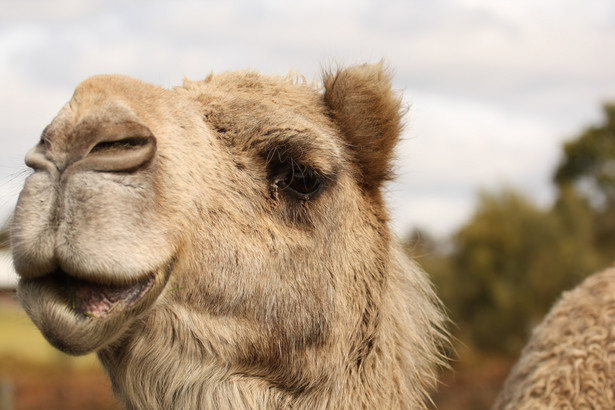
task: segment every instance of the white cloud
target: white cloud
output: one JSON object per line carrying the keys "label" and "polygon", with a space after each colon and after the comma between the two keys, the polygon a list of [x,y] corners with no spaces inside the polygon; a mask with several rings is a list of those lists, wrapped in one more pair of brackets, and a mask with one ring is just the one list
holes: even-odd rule
{"label": "white cloud", "polygon": [[[395,85],[404,89],[412,106],[404,145],[400,149],[400,182],[391,186],[391,200],[401,232],[416,224],[447,233],[471,212],[475,189],[505,182],[519,186],[543,201],[550,195],[550,176],[563,138],[573,136],[583,124],[596,119],[601,100],[615,97],[615,44],[615,4],[610,0],[561,0],[498,2],[487,0],[436,0],[429,2],[415,0],[284,2],[279,0],[230,2],[185,0],[172,3],[155,0],[122,1],[32,0],[6,4],[0,17],[0,113],[0,182],[22,169],[22,157],[80,81],[95,73],[119,72],[167,87],[180,83],[183,74],[196,80],[210,72],[249,67],[271,74],[299,70],[309,79],[317,78],[321,65],[336,61],[347,64],[386,59],[396,72]],[[2,198],[14,198],[14,194],[1,192]]]}
{"label": "white cloud", "polygon": [[468,217],[472,209],[474,194],[480,189],[493,189],[504,184],[517,187],[543,201],[550,199],[550,176],[558,158],[561,139],[556,127],[547,122],[500,110],[494,106],[437,95],[415,93],[411,99],[413,106],[409,114],[406,138],[398,149],[399,180],[390,186],[393,194],[390,202],[396,211],[394,215],[401,234],[411,226],[419,226],[443,235],[448,234]]}

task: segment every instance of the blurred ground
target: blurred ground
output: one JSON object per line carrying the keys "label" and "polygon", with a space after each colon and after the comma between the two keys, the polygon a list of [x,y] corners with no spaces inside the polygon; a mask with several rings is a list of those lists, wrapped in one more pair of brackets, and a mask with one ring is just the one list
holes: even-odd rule
{"label": "blurred ground", "polygon": [[486,410],[491,408],[515,360],[507,357],[483,356],[474,353],[467,349],[460,348],[458,353],[459,358],[452,363],[453,369],[444,371],[440,379],[441,384],[433,399],[437,409],[442,410]]}
{"label": "blurred ground", "polygon": [[[121,408],[118,402],[112,395],[110,384],[95,356],[74,357],[66,355],[52,348],[43,338],[18,305],[12,292],[0,290],[0,410],[61,410],[117,410]],[[453,364],[454,370],[443,372],[441,385],[438,393],[433,398],[439,410],[478,410],[489,409],[507,374],[513,361],[507,358],[485,357],[472,353],[469,349],[458,348],[458,358]]]}
{"label": "blurred ground", "polygon": [[46,364],[38,364],[30,362],[25,362],[0,356],[3,381],[6,390],[12,393],[12,405],[14,410],[29,409],[63,410],[82,409],[102,410],[121,409],[118,403],[112,395],[110,385],[101,368],[94,367],[86,368],[77,368],[71,367],[70,363]]}
{"label": "blurred ground", "polygon": [[112,394],[109,381],[94,355],[79,357],[68,356],[51,347],[40,334],[16,302],[13,292],[2,290],[0,294],[0,410],[61,410],[104,410],[120,409],[119,404]]}

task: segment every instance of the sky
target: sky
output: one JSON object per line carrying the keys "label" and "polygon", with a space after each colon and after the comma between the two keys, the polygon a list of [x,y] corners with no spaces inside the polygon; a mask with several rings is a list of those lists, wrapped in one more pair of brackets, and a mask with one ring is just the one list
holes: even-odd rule
{"label": "sky", "polygon": [[120,73],[165,87],[180,85],[184,77],[196,80],[217,72],[249,68],[268,74],[302,73],[308,80],[318,80],[323,67],[343,66],[384,60],[394,73],[394,85],[410,108],[396,159],[398,179],[386,188],[394,229],[401,237],[417,226],[443,238],[456,231],[473,213],[477,191],[507,186],[521,190],[539,205],[547,206],[554,197],[551,175],[560,158],[562,142],[576,136],[584,127],[601,121],[601,104],[615,100],[615,3],[611,0],[356,0],[178,1],[0,0],[0,213],[2,219],[10,213],[28,171],[22,159],[82,79],[98,73]]}

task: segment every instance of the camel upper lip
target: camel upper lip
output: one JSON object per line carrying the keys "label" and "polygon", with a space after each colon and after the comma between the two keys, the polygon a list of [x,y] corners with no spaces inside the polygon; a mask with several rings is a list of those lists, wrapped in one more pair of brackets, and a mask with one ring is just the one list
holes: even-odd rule
{"label": "camel upper lip", "polygon": [[128,284],[105,284],[76,278],[57,268],[50,276],[59,287],[64,294],[69,305],[75,312],[86,317],[93,317],[98,318],[106,316],[118,308],[125,309],[134,305],[138,302],[153,288],[155,281],[155,275],[151,274],[135,282]]}

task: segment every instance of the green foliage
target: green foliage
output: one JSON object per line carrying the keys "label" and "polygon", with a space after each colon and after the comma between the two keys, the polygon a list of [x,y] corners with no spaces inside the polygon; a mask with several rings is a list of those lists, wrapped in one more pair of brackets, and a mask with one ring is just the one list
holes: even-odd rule
{"label": "green foliage", "polygon": [[422,239],[411,236],[412,252],[432,275],[441,296],[459,330],[459,338],[481,350],[514,354],[523,346],[533,325],[539,321],[563,290],[571,288],[599,266],[599,260],[590,240],[593,234],[591,211],[585,200],[571,190],[562,195],[552,210],[541,210],[519,193],[509,189],[494,193],[484,192],[480,194],[478,207],[473,217],[452,239],[453,250],[448,254],[439,253],[436,245],[416,245]]}
{"label": "green foliage", "polygon": [[613,263],[615,244],[615,104],[604,106],[605,120],[597,126],[587,128],[575,139],[564,144],[562,161],[554,172],[554,180],[558,189],[558,198],[550,209],[537,207],[520,193],[510,189],[494,192],[484,192],[479,195],[478,206],[472,218],[443,246],[424,232],[416,231],[408,238],[407,249],[432,276],[440,294],[456,325],[457,337],[474,348],[495,353],[516,354],[525,343],[533,326],[538,323],[562,292],[573,287],[588,275]]}
{"label": "green foliage", "polygon": [[555,182],[560,186],[570,183],[581,183],[587,194],[593,196],[595,201],[602,206],[615,205],[615,104],[608,104],[603,107],[605,118],[603,123],[598,126],[589,127],[577,138],[564,144],[564,156],[563,160],[556,170],[554,177]]}
{"label": "green foliage", "polygon": [[615,248],[615,104],[606,104],[603,108],[605,118],[601,125],[590,127],[583,131],[579,137],[566,143],[563,148],[564,156],[554,175],[554,180],[562,192],[570,185],[588,199],[592,205],[594,218],[595,232],[595,245],[606,257],[610,256]]}

